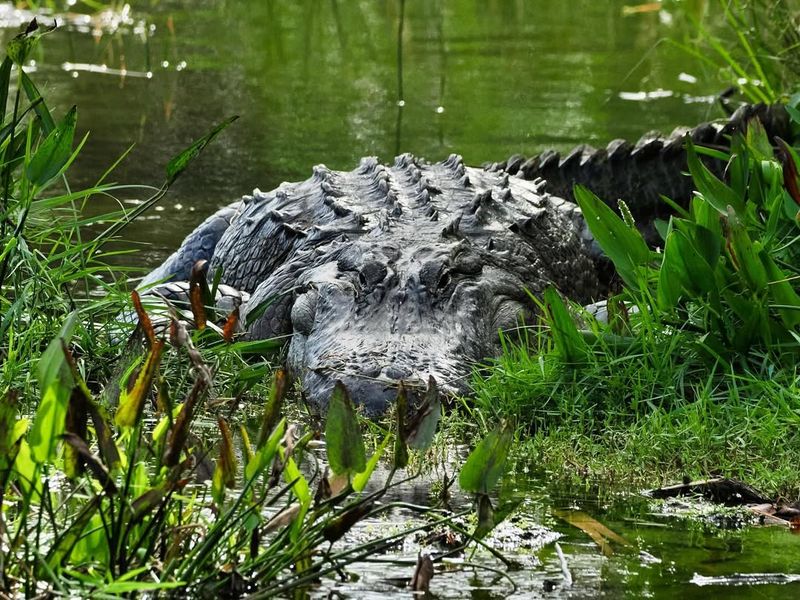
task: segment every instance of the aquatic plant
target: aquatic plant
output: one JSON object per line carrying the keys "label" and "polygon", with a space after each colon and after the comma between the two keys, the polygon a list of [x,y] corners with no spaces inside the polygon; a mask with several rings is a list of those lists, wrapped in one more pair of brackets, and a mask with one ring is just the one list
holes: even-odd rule
{"label": "aquatic plant", "polygon": [[700,10],[693,13],[690,7],[675,6],[694,22],[696,35],[684,41],[670,40],[713,70],[721,81],[738,90],[751,102],[773,103],[786,100],[794,92],[800,72],[800,34],[797,27],[800,16],[800,5],[794,0],[717,0],[717,2],[691,4]]}

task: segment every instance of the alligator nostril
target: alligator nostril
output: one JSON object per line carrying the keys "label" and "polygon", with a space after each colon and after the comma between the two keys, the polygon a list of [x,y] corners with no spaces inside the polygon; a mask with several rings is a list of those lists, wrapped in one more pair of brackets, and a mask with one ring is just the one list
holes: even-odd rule
{"label": "alligator nostril", "polygon": [[395,365],[391,365],[384,368],[383,372],[386,377],[397,380],[401,380],[410,376],[411,374],[411,370],[407,368]]}

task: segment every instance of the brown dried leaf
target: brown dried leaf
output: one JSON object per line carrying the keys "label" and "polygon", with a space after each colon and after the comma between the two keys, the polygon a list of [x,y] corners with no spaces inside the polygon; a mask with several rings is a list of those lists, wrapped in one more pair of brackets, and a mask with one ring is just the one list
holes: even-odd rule
{"label": "brown dried leaf", "polygon": [[116,485],[99,459],[90,450],[84,439],[74,433],[66,432],[61,437],[67,444],[80,458],[82,464],[86,466],[100,483],[107,495],[111,496],[117,493]]}
{"label": "brown dried leaf", "polygon": [[206,378],[198,377],[195,382],[185,401],[168,434],[166,445],[162,462],[164,466],[171,467],[177,465],[186,444],[190,431],[190,426],[194,415],[194,411],[199,400],[207,388]]}
{"label": "brown dried leaf", "polygon": [[222,336],[225,341],[229,343],[232,342],[235,333],[239,318],[239,307],[236,307],[228,316],[222,330]]}
{"label": "brown dried leaf", "polygon": [[299,513],[302,505],[298,502],[295,502],[283,510],[278,513],[271,519],[267,523],[264,527],[264,533],[269,533],[282,528],[292,523]]}
{"label": "brown dried leaf", "polygon": [[202,260],[196,262],[192,270],[190,282],[190,305],[194,319],[196,328],[201,330],[206,327],[207,317],[204,301],[205,299],[204,288],[206,285],[205,272],[205,268],[206,261]]}
{"label": "brown dried leaf", "polygon": [[562,519],[571,525],[581,530],[592,538],[599,547],[605,556],[611,556],[614,552],[609,542],[613,541],[621,545],[630,546],[629,542],[583,511],[573,510],[563,510],[553,509],[553,514]]}
{"label": "brown dried leaf", "polygon": [[141,298],[135,289],[131,293],[132,300],[141,326],[144,332],[150,346],[152,346],[156,339],[156,335],[152,323],[141,302]]}

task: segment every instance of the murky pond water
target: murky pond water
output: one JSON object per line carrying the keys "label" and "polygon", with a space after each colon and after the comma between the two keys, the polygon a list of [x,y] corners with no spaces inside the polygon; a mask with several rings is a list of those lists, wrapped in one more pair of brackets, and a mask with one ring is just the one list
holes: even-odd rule
{"label": "murky pond water", "polygon": [[[545,475],[506,481],[501,497],[520,502],[514,514],[493,532],[486,541],[516,565],[510,569],[483,550],[456,556],[437,565],[429,597],[491,599],[512,598],[668,598],[703,599],[711,597],[742,598],[792,598],[800,596],[800,537],[779,526],[755,526],[755,519],[744,509],[724,509],[699,502],[678,500],[654,501],[637,492],[621,493],[590,484],[578,489],[553,485]],[[442,553],[441,536],[412,535],[390,552],[346,568],[348,579],[328,577],[310,593],[312,597],[370,598],[409,597],[407,585],[413,573],[418,552]],[[396,511],[384,519],[361,523],[347,541],[353,544],[371,537],[391,534],[419,518],[410,512]],[[425,503],[426,486],[422,482],[398,498],[407,502]],[[454,510],[470,505],[467,497],[456,494],[451,503]],[[562,551],[563,560],[557,555],[556,542]],[[587,531],[598,534],[594,540]]]}
{"label": "murky pond water", "polygon": [[[49,35],[29,66],[58,114],[78,104],[80,126],[92,134],[76,166],[73,184],[90,184],[133,143],[135,148],[112,177],[119,182],[159,184],[168,159],[217,122],[234,113],[241,116],[190,169],[156,211],[126,231],[129,238],[145,244],[127,263],[153,265],[207,214],[254,188],[270,189],[285,180],[305,178],[316,163],[349,169],[365,154],[388,160],[402,150],[438,160],[456,151],[472,164],[585,143],[601,144],[618,137],[633,139],[651,129],[667,130],[721,115],[712,101],[723,85],[705,76],[698,63],[664,40],[688,32],[687,12],[701,9],[704,2],[665,3],[665,10],[626,10],[623,1],[475,0],[407,0],[403,7],[402,68],[398,60],[401,0],[268,0],[245,2],[219,0],[153,1],[87,18],[77,14],[61,15],[62,28]],[[590,486],[582,490],[551,489],[544,478],[516,481],[516,494],[525,496],[503,552],[525,566],[511,573],[518,597],[674,597],[785,598],[800,595],[800,584],[791,581],[800,571],[800,538],[778,528],[724,529],[660,512],[638,495],[610,495]],[[401,548],[393,557],[413,564],[362,563],[356,567],[357,581],[325,581],[316,594],[347,597],[409,596],[399,585],[411,575],[416,548]],[[432,587],[437,597],[505,598],[514,590],[508,580],[484,567],[504,568],[479,554],[472,559],[483,567],[437,571]],[[563,519],[566,510],[585,512],[628,541],[604,554],[589,536]],[[6,40],[28,16],[1,3],[0,22]],[[567,588],[554,544],[558,538],[574,583]],[[776,578],[746,579],[736,574],[772,573]]]}
{"label": "murky pond water", "polygon": [[[61,15],[62,28],[49,35],[34,59],[36,76],[59,114],[77,103],[80,125],[92,133],[77,166],[77,183],[91,184],[132,143],[135,148],[113,177],[118,182],[160,184],[167,160],[218,121],[234,113],[241,116],[188,172],[154,214],[127,230],[129,238],[149,244],[128,262],[149,265],[169,252],[208,212],[256,188],[271,189],[282,181],[309,177],[313,164],[324,163],[333,168],[352,168],[360,156],[375,155],[386,161],[403,151],[438,160],[455,151],[473,164],[502,159],[514,153],[533,154],[549,147],[564,149],[583,142],[603,144],[618,136],[633,139],[650,129],[668,130],[721,115],[710,100],[724,85],[707,79],[696,61],[664,40],[688,32],[688,13],[702,8],[703,2],[675,2],[662,11],[631,12],[621,0],[560,3],[543,0],[406,0],[402,39],[402,70],[397,63],[401,0],[265,0],[257,2],[210,0],[140,2],[87,19],[75,14]],[[3,3],[4,36],[8,39],[24,17]]]}

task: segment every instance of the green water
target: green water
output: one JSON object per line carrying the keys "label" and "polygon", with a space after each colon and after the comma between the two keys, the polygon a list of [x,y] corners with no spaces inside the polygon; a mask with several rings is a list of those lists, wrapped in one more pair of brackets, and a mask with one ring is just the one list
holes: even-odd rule
{"label": "green water", "polygon": [[[236,113],[242,117],[219,138],[178,183],[159,209],[127,230],[128,237],[144,244],[126,263],[152,265],[170,251],[206,214],[256,187],[268,190],[283,181],[307,177],[315,163],[350,169],[363,154],[388,159],[405,150],[436,160],[456,151],[474,164],[587,142],[599,145],[618,137],[633,139],[646,131],[696,123],[721,114],[710,99],[725,87],[665,38],[681,39],[690,31],[686,15],[702,9],[703,2],[666,2],[662,11],[623,15],[624,1],[406,0],[403,23],[401,70],[398,60],[399,0],[166,1],[134,2],[130,12],[114,11],[86,24],[79,15],[60,15],[61,28],[47,37],[30,68],[58,114],[78,104],[80,126],[92,133],[76,167],[72,185],[91,184],[131,143],[136,146],[111,179],[121,182],[159,184],[168,159],[221,119]],[[517,597],[591,598],[595,597],[788,598],[800,595],[800,583],[726,586],[719,579],[704,587],[696,577],[730,576],[737,573],[800,574],[800,538],[778,528],[728,529],[658,513],[638,495],[601,494],[595,487],[569,491],[549,489],[546,478],[518,481],[516,493],[528,498],[520,512],[543,528],[530,551],[512,546],[507,553],[527,563],[526,569],[509,573],[518,586]],[[350,597],[409,596],[395,582],[410,577],[411,565],[358,564],[358,582],[325,581],[317,594]],[[438,570],[432,588],[437,597],[504,598],[511,592],[507,581],[481,569]],[[631,542],[606,557],[586,534],[553,515],[552,509],[579,508]],[[9,39],[25,16],[0,3],[4,38]],[[575,583],[565,588],[552,540],[557,533]],[[416,555],[400,551],[395,558],[413,562]]]}
{"label": "green water", "polygon": [[[547,148],[565,149],[583,142],[603,144],[618,136],[633,139],[653,128],[667,132],[679,124],[692,124],[721,114],[709,100],[725,86],[712,79],[686,53],[663,41],[669,37],[681,39],[689,31],[687,10],[696,13],[702,1],[669,3],[670,10],[623,16],[624,2],[583,0],[567,3],[544,0],[407,0],[404,10],[401,72],[398,63],[399,0],[263,0],[250,2],[197,0],[134,2],[130,13],[112,12],[85,25],[76,15],[61,16],[62,28],[48,36],[36,58],[36,77],[59,113],[74,103],[80,107],[79,124],[92,133],[77,166],[77,183],[91,184],[132,142],[136,147],[113,178],[119,182],[159,184],[168,158],[232,113],[241,116],[176,186],[157,212],[128,230],[128,237],[149,244],[129,263],[150,264],[164,256],[209,212],[258,186],[267,191],[282,181],[308,177],[314,164],[324,163],[333,168],[352,168],[363,155],[376,155],[385,160],[407,151],[435,160],[457,151],[472,164],[500,160],[514,153],[532,154]],[[6,25],[15,25],[13,13],[8,13]],[[401,79],[403,107],[398,107]]]}

